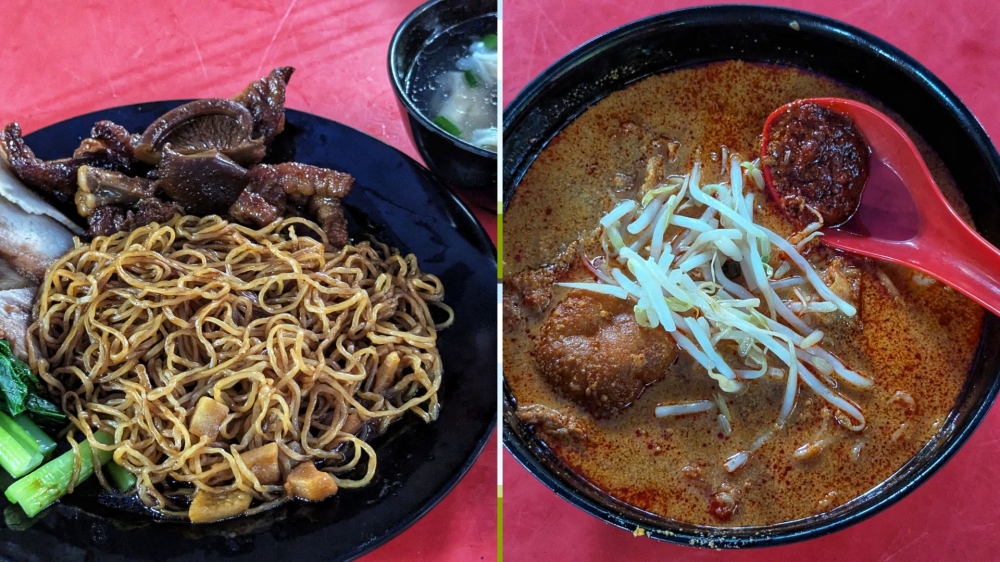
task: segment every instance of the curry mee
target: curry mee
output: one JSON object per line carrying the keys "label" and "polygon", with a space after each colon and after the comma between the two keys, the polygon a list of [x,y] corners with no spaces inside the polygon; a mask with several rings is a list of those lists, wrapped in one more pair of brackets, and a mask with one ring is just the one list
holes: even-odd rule
{"label": "curry mee", "polygon": [[[879,104],[829,79],[791,68],[728,61],[649,77],[596,103],[553,138],[527,171],[507,209],[504,224],[504,375],[517,402],[516,414],[569,467],[609,495],[649,512],[698,525],[763,526],[819,514],[866,493],[899,469],[941,428],[961,388],[979,340],[984,312],[974,303],[933,279],[901,267],[833,251],[821,244],[821,228],[848,220],[842,201],[858,201],[867,173],[867,148],[851,124],[811,107],[796,108],[763,148],[760,136],[766,117],[775,109],[796,99],[837,96]],[[967,219],[968,211],[941,160],[910,131],[948,201]],[[819,163],[839,189],[823,192],[809,163]],[[776,192],[769,197],[765,173],[770,174]],[[802,149],[820,152],[803,158]]]}

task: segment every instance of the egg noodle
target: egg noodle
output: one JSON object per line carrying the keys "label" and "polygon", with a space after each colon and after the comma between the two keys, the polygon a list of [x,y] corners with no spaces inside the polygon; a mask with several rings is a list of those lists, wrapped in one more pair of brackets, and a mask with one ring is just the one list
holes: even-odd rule
{"label": "egg noodle", "polygon": [[[301,462],[315,462],[343,488],[363,487],[373,478],[377,454],[365,440],[382,433],[408,410],[428,422],[438,417],[442,362],[436,346],[436,332],[454,320],[439,278],[420,272],[416,258],[381,244],[364,242],[335,249],[328,245],[322,229],[306,219],[286,218],[257,231],[216,217],[178,216],[169,221],[81,243],[50,267],[39,292],[34,323],[29,327],[30,361],[72,421],[71,435],[79,431],[94,449],[112,450],[114,461],[136,475],[140,500],[164,515],[183,516],[194,492],[221,493],[239,490],[253,495],[257,512],[287,498],[281,484],[262,484],[241,458],[243,453],[273,442],[279,446],[282,475]],[[192,433],[188,421],[200,398],[208,396],[229,409],[214,439]],[[114,445],[102,445],[93,435],[99,429],[114,435]],[[445,320],[436,324],[431,309],[440,309]],[[109,487],[100,470],[95,470],[103,486]]]}

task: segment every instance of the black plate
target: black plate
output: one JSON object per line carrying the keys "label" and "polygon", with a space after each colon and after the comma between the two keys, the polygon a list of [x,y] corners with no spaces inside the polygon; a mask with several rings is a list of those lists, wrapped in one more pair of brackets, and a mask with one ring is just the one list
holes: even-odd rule
{"label": "black plate", "polygon": [[[946,163],[970,207],[978,231],[994,245],[1000,245],[1000,157],[983,129],[959,99],[937,78],[905,53],[872,35],[843,23],[801,11],[755,6],[712,6],[665,13],[629,24],[590,41],[554,64],[528,85],[504,112],[504,209],[522,177],[549,140],[578,115],[605,96],[650,75],[711,62],[737,59],[794,66],[814,71],[864,91],[903,117],[931,146]],[[513,414],[515,399],[504,383],[504,445],[526,468],[560,496],[593,515],[631,532],[642,526],[653,539],[714,548],[769,546],[816,537],[862,520],[896,502],[927,479],[958,450],[987,413],[1000,388],[1000,318],[987,314],[977,355],[956,404],[939,433],[889,479],[862,496],[815,517],[765,527],[717,528],[681,523],[645,512],[607,495],[569,469]]]}
{"label": "black plate", "polygon": [[[423,167],[392,147],[347,126],[294,110],[286,111],[287,128],[273,146],[268,160],[291,160],[346,171],[356,178],[355,187],[345,201],[352,236],[372,235],[419,258],[421,268],[442,278],[446,291],[446,302],[455,309],[455,324],[438,335],[445,369],[441,393],[442,409],[438,420],[428,425],[409,414],[373,443],[379,460],[372,484],[357,490],[344,490],[328,501],[312,504],[293,502],[256,516],[205,525],[155,520],[141,511],[129,512],[108,504],[93,479],[62,501],[26,532],[0,528],[0,556],[13,560],[192,560],[219,559],[271,561],[293,556],[295,560],[334,560],[355,557],[387,541],[421,517],[455,486],[480,453],[494,428],[496,405],[496,253],[489,237],[468,210]],[[69,156],[97,120],[109,119],[133,131],[142,131],[153,119],[184,102],[174,101],[127,106],[95,112],[46,127],[25,138],[42,159]]]}

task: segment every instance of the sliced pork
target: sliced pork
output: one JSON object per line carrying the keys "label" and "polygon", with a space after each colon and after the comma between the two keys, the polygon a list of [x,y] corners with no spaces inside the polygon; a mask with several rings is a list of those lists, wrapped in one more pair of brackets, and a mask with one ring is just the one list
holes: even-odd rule
{"label": "sliced pork", "polygon": [[26,334],[32,307],[32,303],[37,287],[28,287],[18,289],[0,290],[0,339],[8,340],[13,344],[12,348],[16,356],[27,361],[26,344]]}
{"label": "sliced pork", "polygon": [[0,256],[17,274],[36,283],[41,281],[48,266],[73,247],[73,233],[82,234],[82,230],[71,221],[36,194],[27,189],[14,175],[0,157],[0,242]]}

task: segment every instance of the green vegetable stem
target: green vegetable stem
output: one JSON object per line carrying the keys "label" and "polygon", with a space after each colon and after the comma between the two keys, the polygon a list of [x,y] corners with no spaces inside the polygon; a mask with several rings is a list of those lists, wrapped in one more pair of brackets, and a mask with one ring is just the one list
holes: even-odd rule
{"label": "green vegetable stem", "polygon": [[135,485],[136,481],[135,475],[114,461],[107,463],[107,469],[118,490],[123,493],[128,491]]}
{"label": "green vegetable stem", "polygon": [[23,476],[40,465],[44,458],[39,444],[34,437],[7,415],[0,411],[0,465],[12,476],[16,478]]}
{"label": "green vegetable stem", "polygon": [[[75,460],[73,449],[65,453],[43,465],[14,483],[6,490],[5,495],[10,502],[20,505],[28,517],[34,516],[66,494],[74,471]],[[88,441],[84,440],[79,443],[80,461],[79,474],[74,486],[93,475],[93,451]],[[113,437],[104,431],[97,431],[94,435],[97,440],[106,445],[113,444]],[[98,450],[98,459],[100,464],[107,463],[113,454],[109,451]]]}

